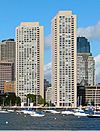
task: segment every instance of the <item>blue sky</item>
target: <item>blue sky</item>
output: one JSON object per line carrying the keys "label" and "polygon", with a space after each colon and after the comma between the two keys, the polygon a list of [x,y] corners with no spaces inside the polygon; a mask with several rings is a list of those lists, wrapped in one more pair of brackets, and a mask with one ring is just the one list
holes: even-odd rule
{"label": "blue sky", "polygon": [[[89,32],[90,32],[92,28],[96,27],[99,29],[100,29],[99,27],[100,23],[96,26],[97,23],[100,22],[100,0],[0,0],[0,40],[8,38],[15,38],[15,29],[20,23],[21,22],[29,22],[36,21],[40,22],[40,25],[43,25],[45,28],[45,38],[47,37],[48,40],[48,35],[51,34],[51,21],[58,11],[63,10],[72,10],[73,12],[73,13],[77,15],[77,27],[82,29],[85,30],[86,36],[88,36],[91,43],[91,48],[92,52],[95,57],[100,54],[100,34],[99,30],[97,31],[96,36],[95,35],[96,29],[94,32],[93,30],[90,37],[90,34],[87,34],[87,28],[91,27],[90,28]],[[51,62],[51,46],[48,46],[48,43],[45,43],[45,56],[44,63],[47,64]]]}

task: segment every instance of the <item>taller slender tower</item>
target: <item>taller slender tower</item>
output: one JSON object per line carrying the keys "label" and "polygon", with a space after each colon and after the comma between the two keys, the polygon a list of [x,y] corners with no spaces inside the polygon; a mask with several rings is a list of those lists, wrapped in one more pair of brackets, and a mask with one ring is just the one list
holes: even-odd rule
{"label": "taller slender tower", "polygon": [[53,96],[53,101],[56,106],[65,107],[63,106],[70,107],[76,107],[77,105],[77,77],[76,68],[77,70],[76,63],[77,59],[76,46],[76,15],[73,15],[71,11],[59,11],[57,15],[53,18],[52,23],[52,78]]}
{"label": "taller slender tower", "polygon": [[41,95],[44,99],[44,72],[43,74],[44,68],[44,30],[43,26],[40,26],[38,22],[22,22],[16,29],[16,85],[17,91],[16,89],[16,94],[21,97],[22,102],[24,102],[26,99],[26,95],[30,93],[30,94]]}

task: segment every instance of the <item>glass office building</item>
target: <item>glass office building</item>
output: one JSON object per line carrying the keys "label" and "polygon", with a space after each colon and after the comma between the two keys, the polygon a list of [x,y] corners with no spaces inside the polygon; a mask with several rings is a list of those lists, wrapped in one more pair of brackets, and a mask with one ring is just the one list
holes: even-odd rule
{"label": "glass office building", "polygon": [[90,43],[87,38],[83,37],[77,37],[77,53],[90,53]]}

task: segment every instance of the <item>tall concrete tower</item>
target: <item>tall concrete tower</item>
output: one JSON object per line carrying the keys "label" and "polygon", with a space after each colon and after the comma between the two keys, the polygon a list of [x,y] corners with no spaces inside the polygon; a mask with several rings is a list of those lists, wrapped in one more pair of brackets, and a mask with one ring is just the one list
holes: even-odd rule
{"label": "tall concrete tower", "polygon": [[76,63],[77,59],[76,44],[76,15],[73,15],[71,11],[59,11],[57,15],[53,18],[52,23],[52,79],[53,97],[53,101],[56,106],[65,107],[76,107],[77,105],[77,76],[76,69],[77,71]]}
{"label": "tall concrete tower", "polygon": [[41,95],[43,98],[44,96],[44,60],[44,30],[43,26],[40,26],[38,22],[22,22],[16,29],[16,85],[17,91],[16,89],[16,94],[21,97],[22,102],[24,102],[26,99],[26,95],[30,93],[30,94]]}

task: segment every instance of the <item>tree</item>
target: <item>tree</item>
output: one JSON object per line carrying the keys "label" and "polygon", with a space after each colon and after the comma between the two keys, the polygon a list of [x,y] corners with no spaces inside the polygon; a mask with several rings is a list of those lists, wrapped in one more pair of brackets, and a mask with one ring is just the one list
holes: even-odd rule
{"label": "tree", "polygon": [[34,105],[39,104],[45,104],[46,103],[44,99],[43,99],[41,95],[28,94],[26,97],[27,97],[27,102],[28,100],[29,99],[32,103],[33,101]]}
{"label": "tree", "polygon": [[6,93],[5,101],[5,105],[14,106],[15,105],[15,101],[16,97],[15,93],[8,93],[7,95]]}
{"label": "tree", "polygon": [[21,104],[21,99],[18,95],[15,100],[15,104],[18,106],[22,105]]}
{"label": "tree", "polygon": [[28,98],[31,102],[36,103],[36,95],[32,94],[27,94],[26,98],[27,96],[27,100],[28,102]]}

